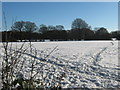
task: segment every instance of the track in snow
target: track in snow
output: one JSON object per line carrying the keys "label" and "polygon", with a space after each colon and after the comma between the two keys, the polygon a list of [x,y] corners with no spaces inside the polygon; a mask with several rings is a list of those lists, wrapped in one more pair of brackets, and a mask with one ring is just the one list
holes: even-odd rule
{"label": "track in snow", "polygon": [[[120,87],[118,77],[118,73],[117,73],[120,69],[118,68],[116,64],[115,67],[110,67],[99,64],[103,59],[104,61],[104,53],[106,53],[106,57],[108,54],[105,52],[109,52],[109,49],[114,50],[112,49],[117,49],[116,42],[47,42],[43,43],[33,43],[34,47],[36,47],[36,49],[41,49],[37,51],[39,52],[37,53],[42,53],[40,52],[46,50],[45,54],[46,53],[49,53],[51,49],[55,47],[56,46],[58,46],[56,51],[51,54],[47,59],[43,57],[35,56],[32,54],[27,53],[29,52],[22,53],[24,57],[24,55],[30,58],[34,58],[40,62],[45,62],[45,64],[49,64],[46,66],[53,66],[56,70],[52,71],[55,73],[56,73],[55,71],[61,72],[65,67],[66,69],[67,77],[63,83],[63,87],[76,87],[99,88],[103,87],[104,88],[113,88]],[[19,50],[18,52],[20,53]],[[110,51],[113,52],[115,51]],[[50,77],[49,80],[51,79]],[[91,44],[92,43],[94,44]],[[88,44],[90,45],[87,45]],[[80,45],[82,46],[79,46]]]}

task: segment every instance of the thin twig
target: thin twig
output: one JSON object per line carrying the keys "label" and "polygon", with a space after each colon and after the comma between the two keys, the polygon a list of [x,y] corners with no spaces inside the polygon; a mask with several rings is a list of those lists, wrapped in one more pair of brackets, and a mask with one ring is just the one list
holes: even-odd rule
{"label": "thin twig", "polygon": [[52,51],[45,57],[44,56],[45,59],[50,56],[51,52],[52,54],[58,46],[54,47]]}

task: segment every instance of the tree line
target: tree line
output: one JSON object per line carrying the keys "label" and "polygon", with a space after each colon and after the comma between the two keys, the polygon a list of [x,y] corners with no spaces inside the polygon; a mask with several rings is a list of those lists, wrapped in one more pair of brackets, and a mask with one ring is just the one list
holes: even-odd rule
{"label": "tree line", "polygon": [[26,21],[17,21],[11,26],[11,30],[7,31],[3,31],[2,34],[2,41],[7,41],[5,40],[12,41],[19,41],[17,40],[24,41],[22,40],[27,41],[43,41],[47,39],[49,39],[51,41],[60,41],[77,40],[111,40],[111,38],[118,38],[116,39],[120,40],[120,31],[107,32],[109,31],[106,28],[102,27],[95,29],[97,30],[93,30],[92,31],[91,26],[88,25],[85,21],[80,18],[76,18],[72,23],[71,25],[71,29],[69,30],[65,30],[64,26],[62,25],[55,25],[57,26],[49,25],[48,26],[43,24],[42,24],[38,27],[34,22]]}

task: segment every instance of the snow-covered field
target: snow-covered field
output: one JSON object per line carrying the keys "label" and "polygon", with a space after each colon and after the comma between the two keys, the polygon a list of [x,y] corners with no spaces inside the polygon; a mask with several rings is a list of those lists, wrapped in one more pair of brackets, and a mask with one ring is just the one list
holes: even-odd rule
{"label": "snow-covered field", "polygon": [[[118,78],[118,71],[120,71],[120,67],[118,64],[118,41],[63,41],[59,42],[32,42],[32,52],[31,54],[29,49],[21,56],[23,57],[19,63],[21,63],[24,61],[25,64],[23,66],[21,70],[19,70],[21,66],[14,69],[16,70],[13,71],[19,71],[24,74],[24,78],[29,78],[30,66],[30,62],[33,60],[35,60],[35,66],[34,73],[39,72],[36,76],[35,80],[36,79],[40,79],[39,80],[44,78],[43,82],[48,86],[47,83],[50,82],[54,84],[54,82],[58,82],[58,84],[60,80],[57,78],[60,78],[61,75],[63,75],[61,82],[60,82],[63,88],[87,87],[88,88],[115,88],[120,87],[119,82],[120,84],[120,80]],[[16,43],[13,43],[13,49],[17,48],[23,44],[19,42]],[[28,41],[27,43],[26,41],[25,47],[28,47],[29,45]],[[2,48],[1,48],[0,52],[2,55]],[[35,55],[34,50],[36,50],[37,51]],[[43,65],[42,69],[41,69],[40,65]],[[40,76],[42,72],[43,76]],[[3,44],[0,44],[1,47],[2,45]]]}

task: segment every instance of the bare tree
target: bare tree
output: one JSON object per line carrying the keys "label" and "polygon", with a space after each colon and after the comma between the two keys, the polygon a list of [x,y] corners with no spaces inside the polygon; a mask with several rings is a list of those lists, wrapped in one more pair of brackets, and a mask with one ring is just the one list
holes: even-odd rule
{"label": "bare tree", "polygon": [[20,32],[20,36],[19,37],[22,42],[22,31],[24,30],[24,26],[25,22],[23,21],[18,21],[14,23],[12,27],[11,26],[12,31],[19,31]]}
{"label": "bare tree", "polygon": [[47,31],[48,31],[48,29],[46,25],[42,24],[41,23],[39,30],[39,32],[43,33]]}
{"label": "bare tree", "polygon": [[85,21],[80,18],[76,18],[72,23],[71,27],[72,29],[76,29],[89,28],[91,26],[88,26],[88,25]]}
{"label": "bare tree", "polygon": [[62,25],[56,25],[56,29],[59,30],[64,30],[64,26]]}
{"label": "bare tree", "polygon": [[33,22],[28,21],[24,23],[26,24],[24,26],[25,28],[24,29],[27,33],[28,31],[29,37],[29,41],[31,41],[32,34],[36,29],[37,31],[37,27],[35,23]]}
{"label": "bare tree", "polygon": [[49,25],[48,28],[48,30],[53,31],[51,30],[56,30],[56,27],[52,25]]}

